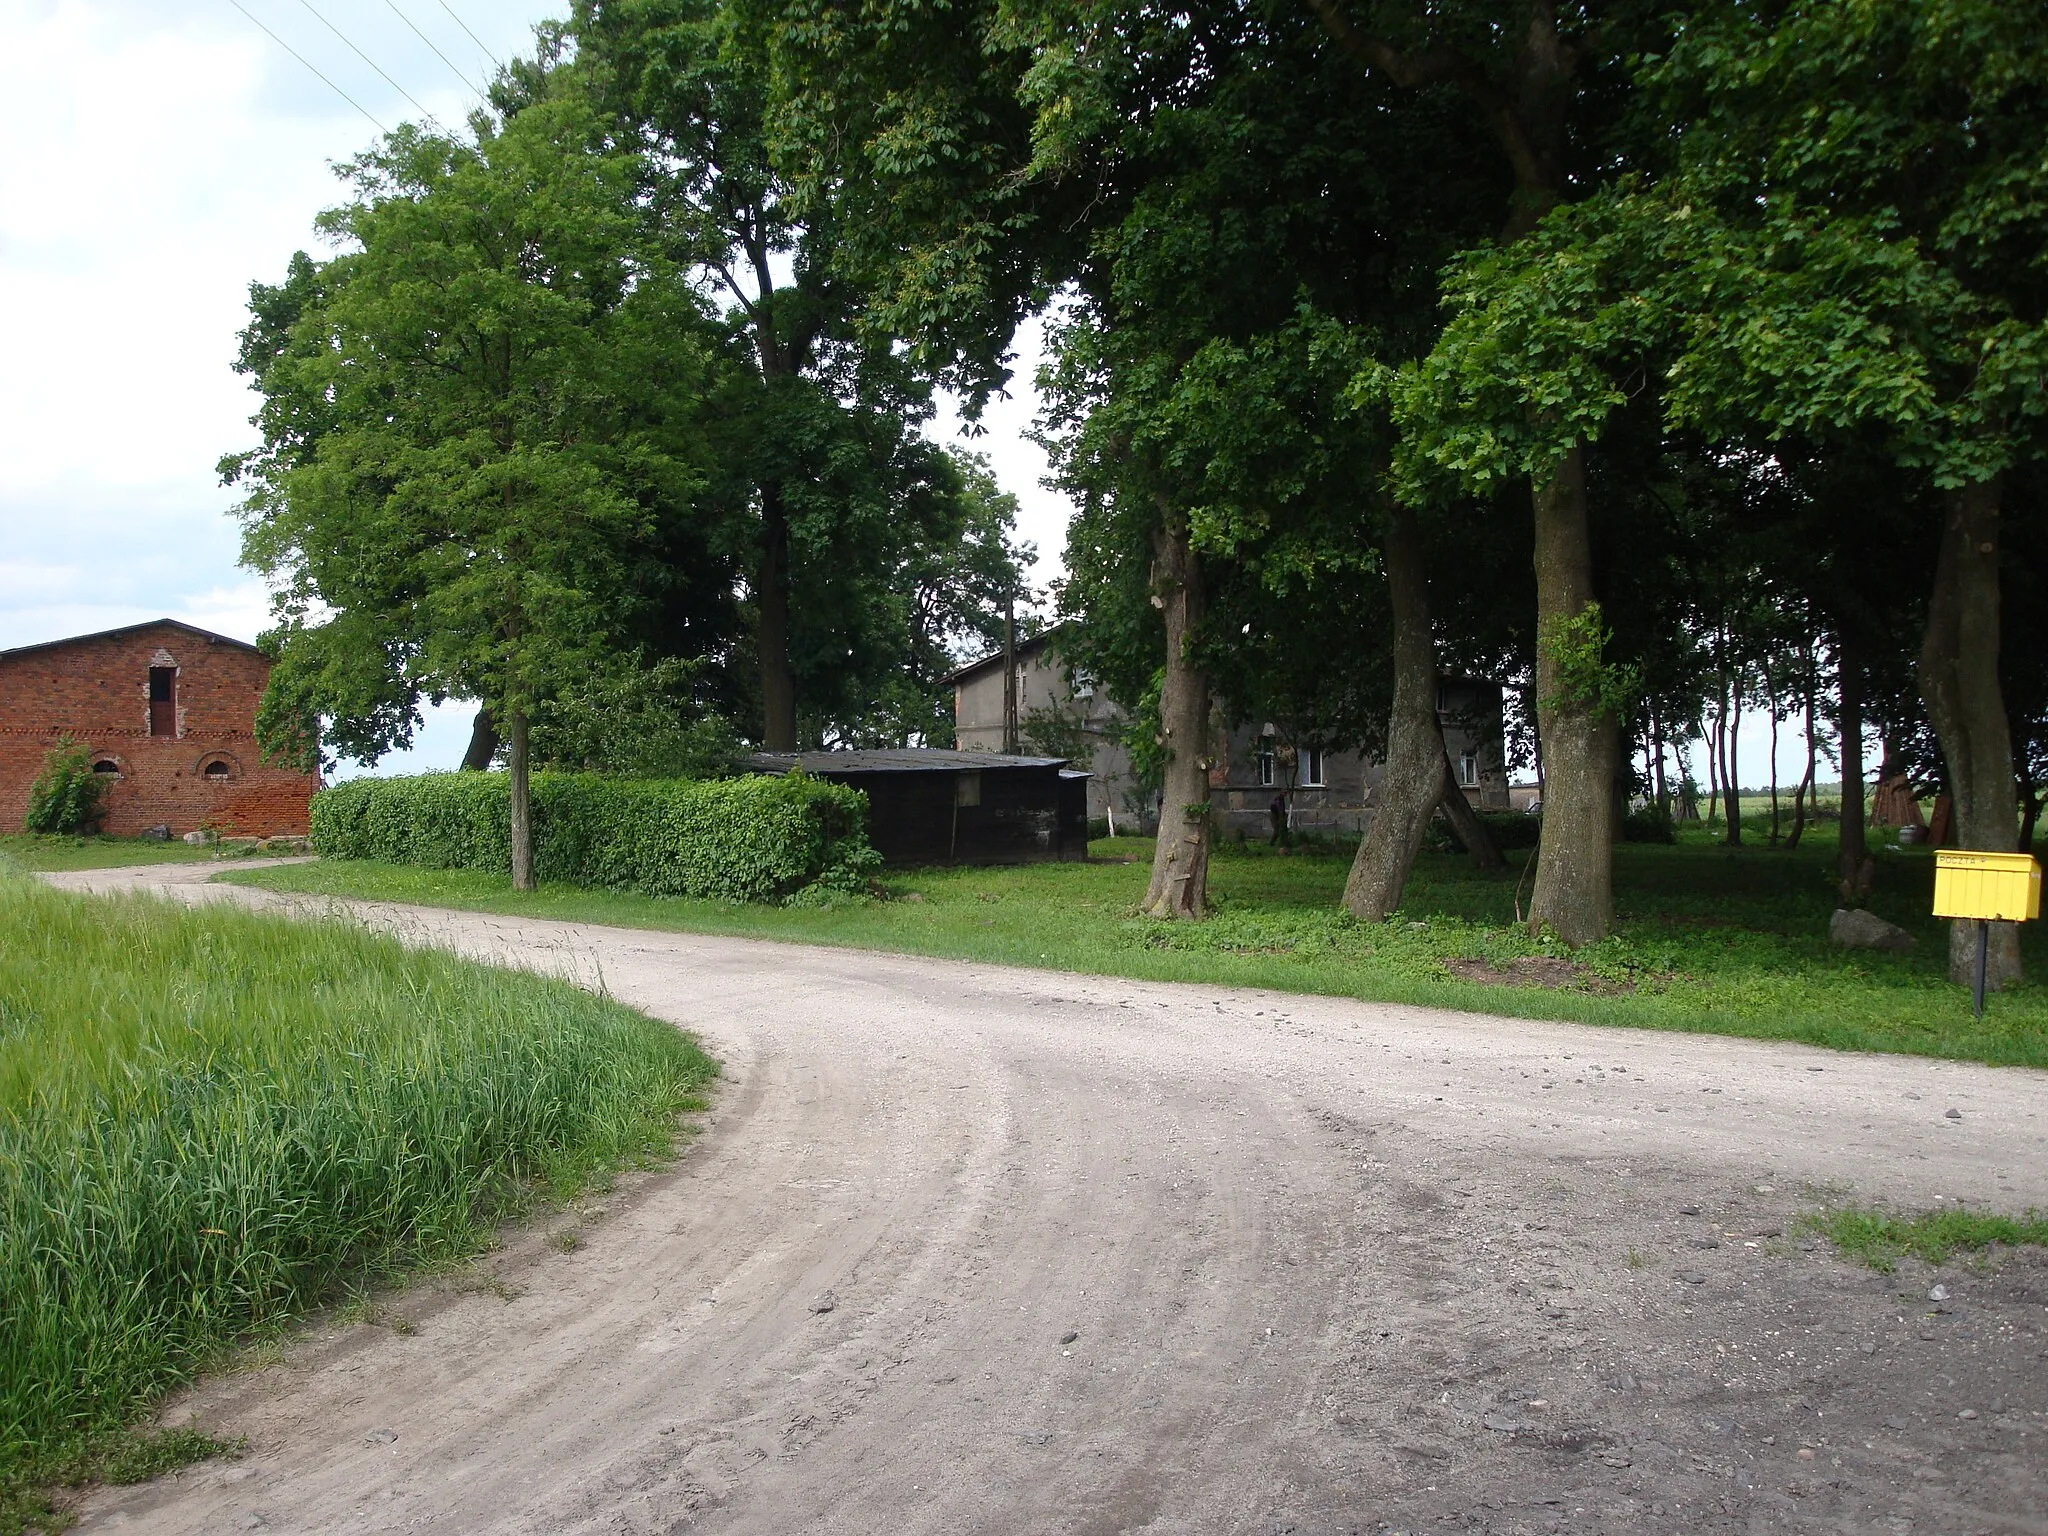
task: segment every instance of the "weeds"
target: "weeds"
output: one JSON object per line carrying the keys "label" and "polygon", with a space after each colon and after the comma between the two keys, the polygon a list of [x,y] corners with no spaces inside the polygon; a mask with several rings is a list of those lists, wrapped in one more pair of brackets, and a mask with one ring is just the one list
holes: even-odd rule
{"label": "weeds", "polygon": [[1894,1271],[1898,1259],[1909,1255],[1939,1266],[1959,1252],[1981,1253],[1994,1245],[2048,1247],[2048,1218],[2033,1210],[2019,1217],[1974,1212],[1959,1208],[1932,1211],[1913,1216],[1901,1216],[1878,1209],[1849,1207],[1833,1210],[1806,1218],[1808,1228],[1826,1237],[1842,1253],[1886,1274]]}
{"label": "weeds", "polygon": [[0,1533],[39,1532],[52,1536],[74,1524],[74,1516],[51,1496],[51,1489],[84,1487],[94,1483],[129,1485],[145,1482],[195,1463],[219,1457],[234,1458],[243,1453],[243,1439],[224,1440],[192,1427],[157,1430],[127,1429],[73,1437],[37,1452],[0,1462]]}

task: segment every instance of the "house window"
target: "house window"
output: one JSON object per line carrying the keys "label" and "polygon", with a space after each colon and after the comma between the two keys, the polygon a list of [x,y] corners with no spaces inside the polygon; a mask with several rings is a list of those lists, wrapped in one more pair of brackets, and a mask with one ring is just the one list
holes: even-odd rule
{"label": "house window", "polygon": [[1273,787],[1277,782],[1277,760],[1273,740],[1269,738],[1262,738],[1257,758],[1258,782],[1263,787]]}
{"label": "house window", "polygon": [[96,774],[115,776],[120,776],[121,770],[116,759],[103,757],[95,760],[92,765],[92,771]]}
{"label": "house window", "polygon": [[209,782],[220,783],[227,781],[231,776],[231,766],[226,760],[215,758],[205,762],[201,769],[202,776]]}
{"label": "house window", "polygon": [[1302,749],[1299,759],[1301,787],[1326,787],[1324,749],[1311,747]]}
{"label": "house window", "polygon": [[177,733],[175,690],[176,667],[153,667],[149,668],[149,730],[152,737],[175,737]]}
{"label": "house window", "polygon": [[1459,758],[1459,783],[1467,788],[1479,785],[1479,771],[1476,751],[1467,750]]}

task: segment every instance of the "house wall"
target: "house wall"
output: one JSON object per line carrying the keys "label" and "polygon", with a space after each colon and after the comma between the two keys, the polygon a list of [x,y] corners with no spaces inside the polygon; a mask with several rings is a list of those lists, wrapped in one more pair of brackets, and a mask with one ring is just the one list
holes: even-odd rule
{"label": "house wall", "polygon": [[[1069,689],[1063,669],[1048,659],[1043,645],[1033,643],[1018,647],[1018,709],[1025,751],[1069,757],[1074,768],[1088,773],[1087,814],[1090,820],[1113,819],[1119,831],[1153,831],[1158,810],[1151,796],[1140,791],[1132,772],[1128,751],[1115,737],[1115,729],[1126,717],[1124,711],[1097,688],[1078,694]],[[956,741],[960,750],[1000,752],[1002,748],[1004,690],[1003,665],[997,658],[955,681]],[[1078,728],[1079,751],[1073,742],[1031,739],[1033,713],[1060,711]]]}
{"label": "house wall", "polygon": [[[1218,826],[1225,835],[1270,836],[1270,805],[1277,791],[1286,790],[1290,825],[1297,830],[1357,836],[1369,825],[1382,766],[1357,751],[1331,751],[1325,756],[1324,785],[1288,787],[1284,767],[1271,786],[1260,781],[1260,752],[1268,727],[1252,722],[1233,728],[1218,726],[1210,780]],[[1099,821],[1113,810],[1119,827],[1150,833],[1157,826],[1155,798],[1137,786],[1126,750],[1114,738],[1114,730],[1127,716],[1098,690],[1079,696],[1070,693],[1061,668],[1047,661],[1042,645],[1019,647],[1019,712],[1027,739],[1032,712],[1062,708],[1079,723],[1089,754],[1074,765],[1089,771],[1088,816]],[[1445,678],[1440,689],[1439,718],[1454,771],[1463,771],[1469,753],[1472,781],[1461,786],[1476,809],[1503,810],[1510,808],[1504,754],[1502,693],[1499,685],[1479,679]],[[1004,669],[998,660],[958,677],[955,693],[957,741],[962,750],[1001,750]],[[1053,743],[1027,741],[1027,749],[1054,752]],[[1218,700],[1212,719],[1226,719],[1227,707]],[[1063,743],[1054,755],[1070,751]]]}
{"label": "house wall", "polygon": [[[21,831],[30,786],[59,738],[68,734],[99,759],[110,759],[121,768],[111,785],[102,825],[110,835],[136,835],[163,823],[176,835],[205,826],[242,835],[304,834],[316,778],[262,763],[255,739],[253,719],[271,664],[262,655],[166,623],[43,647],[0,659],[0,830]],[[175,736],[151,736],[149,689],[151,667],[175,667]],[[211,781],[202,770],[213,761],[227,764],[227,778]]]}

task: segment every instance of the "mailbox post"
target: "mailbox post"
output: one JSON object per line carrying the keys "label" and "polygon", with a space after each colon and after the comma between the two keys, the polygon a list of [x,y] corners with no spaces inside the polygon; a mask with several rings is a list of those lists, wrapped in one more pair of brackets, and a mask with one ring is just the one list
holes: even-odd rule
{"label": "mailbox post", "polygon": [[2031,855],[1963,850],[1937,851],[1933,916],[1977,921],[1978,945],[1972,1001],[1977,1017],[1983,1013],[1988,947],[1988,926],[1991,921],[2027,921],[2039,918],[2041,895],[2041,867]]}

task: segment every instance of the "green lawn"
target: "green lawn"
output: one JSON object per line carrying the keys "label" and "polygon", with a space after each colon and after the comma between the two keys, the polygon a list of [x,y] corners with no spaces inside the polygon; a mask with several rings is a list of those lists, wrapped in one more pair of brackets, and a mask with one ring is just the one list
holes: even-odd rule
{"label": "green lawn", "polygon": [[411,949],[347,921],[299,921],[219,906],[196,910],[158,899],[72,896],[0,867],[0,1276],[0,1532],[56,1521],[38,1489],[93,1476],[124,1480],[212,1447],[203,1437],[133,1437],[121,1431],[155,1397],[249,1330],[272,1327],[345,1288],[469,1251],[542,1187],[566,1194],[617,1165],[662,1155],[716,1066],[683,1033],[566,983]]}
{"label": "green lawn", "polygon": [[180,840],[162,842],[139,838],[90,837],[61,835],[47,835],[0,835],[0,863],[10,860],[22,868],[35,871],[65,871],[130,866],[150,863],[211,860],[218,854],[216,847],[187,845]]}
{"label": "green lawn", "polygon": [[[1945,981],[1945,935],[1929,917],[1932,859],[1922,851],[1884,852],[1872,908],[1917,934],[1920,948],[1905,956],[1837,951],[1826,943],[1834,847],[1825,831],[1796,850],[1724,849],[1694,831],[1677,847],[1626,844],[1617,849],[1618,935],[1576,956],[1573,988],[1485,984],[1453,977],[1445,962],[1504,962],[1547,954],[1512,922],[1516,886],[1527,853],[1514,852],[1504,874],[1475,875],[1460,856],[1424,854],[1401,915],[1384,925],[1360,926],[1337,909],[1349,854],[1340,848],[1281,857],[1258,845],[1220,847],[1211,869],[1215,917],[1203,924],[1160,924],[1134,915],[1148,874],[1149,841],[1100,840],[1089,863],[899,872],[886,879],[887,900],[855,899],[834,907],[756,907],[558,887],[516,895],[503,877],[362,863],[321,863],[232,872],[220,878],[273,889],[819,944],[850,946],[1159,980],[1216,982],[1593,1023],[1720,1033],[2048,1067],[2048,989],[2034,983],[1993,999],[1982,1023],[1973,1020],[1966,991]],[[2032,975],[2048,967],[2048,946],[2030,929],[2024,942]]]}

